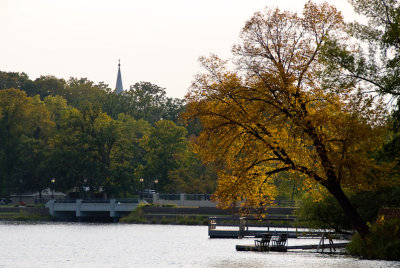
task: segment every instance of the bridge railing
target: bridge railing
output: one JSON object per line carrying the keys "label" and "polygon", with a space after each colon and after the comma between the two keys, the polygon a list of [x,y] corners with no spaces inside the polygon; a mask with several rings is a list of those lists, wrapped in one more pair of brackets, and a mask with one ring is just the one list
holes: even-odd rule
{"label": "bridge railing", "polygon": [[110,203],[110,199],[82,199],[82,203]]}
{"label": "bridge railing", "polygon": [[167,200],[179,200],[181,199],[181,195],[179,194],[158,194],[158,199]]}
{"label": "bridge railing", "polygon": [[213,195],[210,194],[185,194],[185,199],[188,200],[211,200],[211,196]]}
{"label": "bridge railing", "polygon": [[[76,203],[77,200],[81,200],[81,203],[110,203],[112,199],[96,199],[90,198],[92,199],[57,199],[56,198],[55,203]],[[116,202],[123,203],[138,203],[140,199],[136,198],[116,198],[114,199]]]}
{"label": "bridge railing", "polygon": [[[186,205],[193,206],[216,206],[211,199],[212,195],[210,194],[160,194],[156,193],[158,194],[153,194],[153,198],[142,198],[149,203],[166,204],[175,203],[182,206]],[[110,199],[92,198],[83,198],[77,200],[81,200],[81,203],[110,203],[112,199],[120,203],[139,203],[141,199],[137,198],[114,198]],[[298,202],[287,200],[274,200],[274,207],[299,207],[300,204]],[[76,198],[72,198],[70,199],[56,199],[54,203],[76,203]]]}
{"label": "bridge railing", "polygon": [[[55,202],[58,203],[76,203],[76,200],[81,200],[81,203],[111,203],[109,202],[113,199],[56,199]],[[138,203],[139,199],[135,198],[115,198],[116,202],[125,203]]]}
{"label": "bridge railing", "polygon": [[125,203],[139,203],[139,199],[137,198],[116,198],[116,202]]}
{"label": "bridge railing", "polygon": [[76,199],[57,199],[56,198],[55,203],[76,203]]}

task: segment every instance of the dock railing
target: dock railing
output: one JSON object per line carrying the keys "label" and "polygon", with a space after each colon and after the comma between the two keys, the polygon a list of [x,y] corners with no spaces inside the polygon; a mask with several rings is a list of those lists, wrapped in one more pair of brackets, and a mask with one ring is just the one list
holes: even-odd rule
{"label": "dock railing", "polygon": [[[243,217],[233,216],[231,217],[209,217],[208,233],[210,238],[216,238],[229,237],[234,238],[247,237],[261,237],[265,233],[279,233],[283,232],[288,233],[290,238],[300,237],[307,238],[313,238],[320,237],[322,233],[332,233],[332,230],[319,230],[307,228],[297,228],[297,221],[295,217],[267,217],[263,219],[259,219],[254,217]],[[286,223],[289,225],[285,226],[278,224],[273,224],[274,220],[280,223]]]}

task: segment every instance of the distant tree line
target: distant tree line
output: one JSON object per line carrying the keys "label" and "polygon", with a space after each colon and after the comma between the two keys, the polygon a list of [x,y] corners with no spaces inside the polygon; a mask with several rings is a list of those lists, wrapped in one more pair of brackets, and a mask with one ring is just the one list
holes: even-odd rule
{"label": "distant tree line", "polygon": [[[40,191],[50,187],[62,192],[77,191],[82,196],[90,196],[100,192],[109,196],[129,197],[140,191],[140,178],[144,179],[143,188],[156,188],[160,192],[177,192],[196,193],[211,192],[215,189],[216,175],[212,167],[203,165],[197,156],[190,151],[188,137],[200,127],[193,124],[186,129],[179,121],[179,115],[185,108],[185,103],[182,99],[166,97],[165,89],[148,82],[138,82],[127,91],[118,95],[102,82],[97,84],[86,79],[71,78],[67,81],[51,76],[45,76],[32,80],[24,73],[0,72],[0,196],[31,191]],[[53,177],[56,183],[50,182]]]}

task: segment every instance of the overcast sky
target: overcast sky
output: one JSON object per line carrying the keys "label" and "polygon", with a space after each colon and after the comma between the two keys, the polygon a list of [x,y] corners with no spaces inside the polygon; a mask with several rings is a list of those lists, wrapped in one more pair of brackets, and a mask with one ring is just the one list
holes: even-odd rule
{"label": "overcast sky", "polygon": [[[116,82],[118,59],[120,59],[123,85],[125,90],[138,81],[147,81],[165,88],[168,96],[183,98],[193,79],[193,75],[200,71],[198,57],[214,53],[223,58],[229,58],[232,45],[238,41],[240,30],[255,11],[263,10],[266,6],[283,10],[301,11],[306,0],[86,0],[0,0],[0,71],[27,73],[32,80],[42,75],[53,75],[59,78],[84,77],[97,83],[103,81],[114,90]],[[345,20],[350,21],[355,19],[351,5],[345,0],[328,0],[344,13]]]}

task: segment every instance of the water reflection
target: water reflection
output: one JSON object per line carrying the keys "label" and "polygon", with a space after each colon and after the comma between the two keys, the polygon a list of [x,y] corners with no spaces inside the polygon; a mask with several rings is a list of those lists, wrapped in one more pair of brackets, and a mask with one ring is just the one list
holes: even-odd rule
{"label": "water reflection", "polygon": [[[37,224],[21,224],[13,222],[6,223],[2,222],[0,226],[0,268],[21,267],[219,267],[300,267],[400,267],[400,262],[371,261],[359,260],[341,255],[334,255],[320,254],[301,251],[284,253],[274,252],[236,252],[235,244],[252,244],[255,239],[208,239],[207,232],[207,227],[201,226],[132,225],[116,224],[41,223]],[[310,240],[304,241],[289,239],[289,244],[310,243]],[[318,243],[318,240],[312,242]]]}

